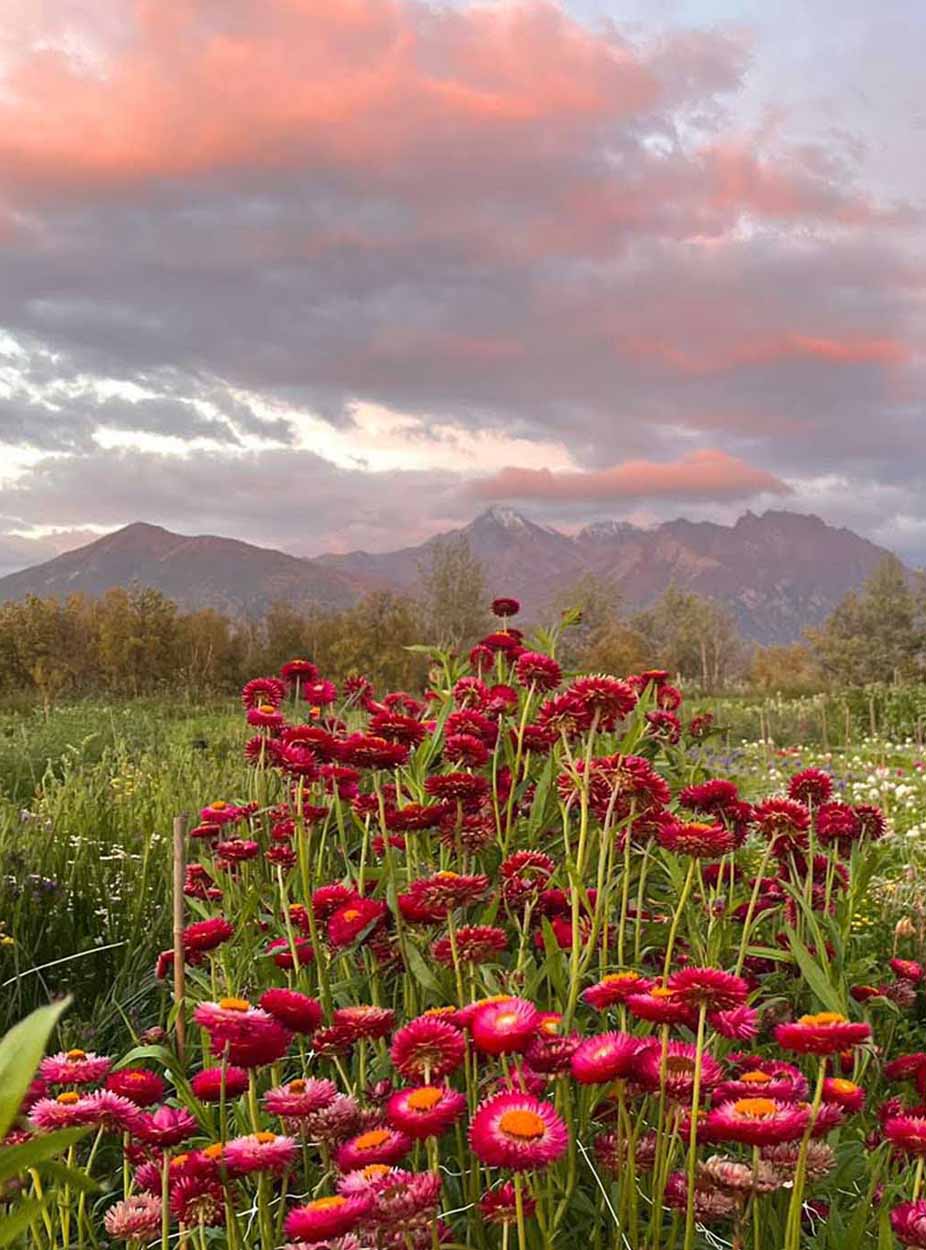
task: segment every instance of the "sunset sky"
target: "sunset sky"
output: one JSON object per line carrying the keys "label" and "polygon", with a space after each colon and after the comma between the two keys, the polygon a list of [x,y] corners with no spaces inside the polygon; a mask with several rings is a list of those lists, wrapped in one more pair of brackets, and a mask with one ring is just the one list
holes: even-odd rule
{"label": "sunset sky", "polygon": [[374,0],[4,0],[0,12],[0,572],[39,560],[138,518],[189,533],[215,532],[297,552],[397,547],[464,522],[493,502],[565,529],[607,516],[647,523],[679,515],[728,521],[748,508],[814,512],[896,549],[913,563],[926,561],[926,437],[923,298],[926,279],[926,11],[921,0],[509,0],[491,4]]}

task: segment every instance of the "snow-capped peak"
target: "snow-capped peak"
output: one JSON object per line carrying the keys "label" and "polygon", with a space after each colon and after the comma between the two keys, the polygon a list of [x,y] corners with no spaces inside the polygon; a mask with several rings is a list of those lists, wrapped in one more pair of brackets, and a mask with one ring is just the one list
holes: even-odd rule
{"label": "snow-capped peak", "polygon": [[529,522],[520,514],[510,507],[495,505],[485,511],[478,520],[489,521],[507,530],[518,530],[527,528]]}

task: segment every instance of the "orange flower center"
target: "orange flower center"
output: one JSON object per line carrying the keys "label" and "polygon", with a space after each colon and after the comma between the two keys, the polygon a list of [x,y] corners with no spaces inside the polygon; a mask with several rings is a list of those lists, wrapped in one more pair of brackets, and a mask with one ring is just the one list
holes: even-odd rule
{"label": "orange flower center", "polygon": [[740,1078],[743,1083],[754,1084],[768,1084],[772,1079],[770,1075],[762,1071],[755,1070],[744,1073]]}
{"label": "orange flower center", "polygon": [[354,921],[359,918],[361,914],[359,910],[355,908],[350,908],[343,913],[343,918],[348,921]]}
{"label": "orange flower center", "polygon": [[425,1111],[432,1109],[441,1101],[443,1094],[440,1089],[432,1086],[426,1086],[415,1090],[408,1096],[407,1105],[413,1109]]}
{"label": "orange flower center", "polygon": [[741,1117],[749,1119],[765,1119],[775,1115],[777,1110],[776,1103],[771,1099],[757,1097],[738,1100],[734,1105],[734,1111]]}
{"label": "orange flower center", "polygon": [[136,1083],[143,1082],[147,1077],[148,1073],[137,1071],[124,1072],[123,1079],[124,1080],[131,1083]]}
{"label": "orange flower center", "polygon": [[361,1170],[362,1174],[365,1179],[375,1179],[388,1174],[391,1170],[389,1166],[381,1163],[372,1163],[367,1165]]}
{"label": "orange flower center", "polygon": [[456,1015],[457,1008],[453,1006],[438,1006],[426,1010],[423,1014],[429,1017],[448,1018]]}
{"label": "orange flower center", "polygon": [[262,1144],[268,1144],[276,1140],[276,1134],[268,1131],[260,1131],[255,1134],[255,1140]]}
{"label": "orange flower center", "polygon": [[560,1028],[561,1021],[559,1017],[551,1017],[543,1020],[539,1027],[539,1031],[548,1036],[558,1036]]}
{"label": "orange flower center", "polygon": [[522,1140],[533,1140],[543,1136],[546,1130],[546,1124],[541,1116],[529,1110],[510,1110],[503,1114],[499,1121],[499,1127],[501,1131],[509,1136]]}
{"label": "orange flower center", "polygon": [[693,1073],[695,1064],[693,1060],[684,1056],[668,1056],[666,1060],[666,1069],[668,1073],[683,1074]]}
{"label": "orange flower center", "polygon": [[289,1083],[287,1088],[289,1092],[296,1094],[300,1094],[306,1091],[306,1081],[302,1079],[295,1079]]}
{"label": "orange flower center", "polygon": [[441,880],[450,880],[459,878],[459,874],[449,870],[442,870],[435,873],[435,878]]}
{"label": "orange flower center", "polygon": [[377,1129],[365,1133],[361,1135],[356,1139],[354,1144],[356,1148],[362,1150],[375,1149],[384,1144],[390,1139],[391,1135],[388,1130],[381,1129]]}
{"label": "orange flower center", "polygon": [[263,704],[259,706],[259,710],[262,714],[269,715],[275,713],[276,709],[274,705],[270,704]]}
{"label": "orange flower center", "polygon": [[[189,1157],[189,1153],[182,1153],[173,1158],[169,1163],[169,1168],[174,1169],[182,1167],[188,1161]],[[215,1145],[206,1148],[203,1152],[205,1154],[209,1151],[215,1152],[218,1148],[219,1155],[221,1152],[221,1145],[216,1146]],[[216,1157],[214,1152],[210,1157]]]}
{"label": "orange flower center", "polygon": [[318,1199],[307,1204],[308,1209],[322,1211],[337,1208],[344,1205],[346,1201],[345,1197],[337,1196],[330,1196]]}
{"label": "orange flower center", "polygon": [[75,1062],[85,1060],[87,1056],[85,1051],[81,1049],[73,1049],[66,1052],[66,1057],[69,1062]]}
{"label": "orange flower center", "polygon": [[831,1089],[838,1094],[847,1095],[851,1095],[857,1092],[859,1088],[857,1084],[847,1079],[837,1078],[833,1078],[830,1084]]}
{"label": "orange flower center", "polygon": [[626,971],[618,973],[606,975],[603,979],[603,983],[608,984],[617,984],[640,979],[639,973],[631,971]]}
{"label": "orange flower center", "polygon": [[841,1014],[833,1012],[824,1012],[820,1013],[807,1015],[800,1017],[798,1024],[812,1027],[825,1026],[847,1023],[846,1017]]}
{"label": "orange flower center", "polygon": [[79,1094],[73,1091],[70,1091],[59,1094],[56,1100],[59,1104],[66,1105],[73,1105],[79,1101]]}
{"label": "orange flower center", "polygon": [[652,997],[661,998],[667,998],[673,996],[676,992],[675,990],[670,988],[667,986],[655,986],[650,992]]}
{"label": "orange flower center", "polygon": [[[219,1159],[222,1155],[224,1146],[220,1143],[215,1143],[203,1149],[202,1154],[209,1159]],[[185,1158],[185,1156],[178,1156],[178,1158]]]}
{"label": "orange flower center", "polygon": [[221,800],[216,800],[209,804],[210,810],[219,811],[224,811],[228,806],[228,802]]}
{"label": "orange flower center", "polygon": [[230,997],[221,999],[218,1004],[221,1009],[228,1011],[240,1012],[244,1013],[250,1010],[251,1005],[248,1000],[241,998]]}

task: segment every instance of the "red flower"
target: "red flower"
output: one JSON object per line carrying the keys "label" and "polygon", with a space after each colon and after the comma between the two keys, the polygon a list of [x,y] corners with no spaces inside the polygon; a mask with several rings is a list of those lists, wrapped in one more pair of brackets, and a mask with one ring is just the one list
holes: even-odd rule
{"label": "red flower", "polygon": [[823,1103],[836,1105],[849,1112],[859,1111],[864,1105],[866,1091],[852,1081],[841,1078],[829,1078],[824,1081],[823,1088]]}
{"label": "red flower", "polygon": [[568,1146],[568,1131],[552,1105],[526,1094],[511,1091],[492,1097],[479,1106],[470,1124],[469,1141],[474,1153],[482,1163],[518,1171],[546,1167],[564,1154]]}
{"label": "red flower", "polygon": [[789,797],[802,803],[812,803],[816,806],[825,803],[830,797],[832,790],[832,780],[828,774],[818,769],[808,768],[793,775],[789,781],[788,790]]}
{"label": "red flower", "polygon": [[678,717],[672,712],[660,710],[655,710],[645,713],[645,719],[649,728],[650,736],[674,745],[679,741],[681,734],[681,725]]}
{"label": "red flower", "polygon": [[515,675],[519,684],[525,687],[532,687],[542,691],[551,691],[559,685],[562,678],[562,670],[556,660],[549,656],[533,651],[524,651],[518,658],[515,664]]}
{"label": "red flower", "polygon": [[358,1004],[335,1009],[333,1013],[333,1026],[349,1030],[353,1040],[383,1038],[391,1032],[395,1023],[395,1012],[391,1009],[373,1005]]}
{"label": "red flower", "polygon": [[260,1007],[274,1017],[285,1027],[295,1033],[307,1035],[313,1033],[321,1022],[322,1012],[320,1004],[313,998],[288,988],[270,988],[264,992],[259,1001]]}
{"label": "red flower", "polygon": [[466,1108],[466,1100],[463,1095],[447,1087],[427,1085],[398,1091],[391,1095],[386,1105],[386,1115],[391,1125],[415,1140],[440,1135],[453,1125]]}
{"label": "red flower", "polygon": [[884,1135],[895,1150],[908,1154],[926,1155],[926,1116],[910,1115],[903,1115],[887,1119],[883,1127]]}
{"label": "red flower", "polygon": [[389,741],[413,747],[421,743],[429,735],[426,726],[418,719],[395,712],[375,714],[370,720],[369,727],[372,734],[377,735]]}
{"label": "red flower", "polygon": [[493,1002],[482,1003],[474,1013],[470,1022],[470,1028],[474,1044],[479,1051],[494,1055],[505,1054],[524,1050],[535,1035],[540,1021],[540,1014],[533,1004],[524,999],[512,997]]}
{"label": "red flower", "polygon": [[105,1083],[105,1089],[128,1099],[139,1107],[148,1107],[163,1100],[166,1088],[164,1080],[156,1073],[144,1068],[125,1068],[109,1074]]}
{"label": "red flower", "polygon": [[442,1079],[462,1064],[466,1050],[465,1038],[457,1028],[437,1016],[420,1016],[394,1032],[390,1049],[390,1056],[395,1069],[408,1079],[429,1081]]}
{"label": "red flower", "polygon": [[614,677],[605,675],[591,675],[578,678],[572,682],[567,693],[578,699],[592,718],[597,713],[599,728],[612,729],[618,720],[632,712],[637,702],[637,694],[629,684]]}
{"label": "red flower", "polygon": [[926,1247],[926,1201],[920,1200],[915,1202],[903,1202],[893,1209],[890,1216],[892,1230],[902,1246],[922,1250]]}
{"label": "red flower", "polygon": [[[482,964],[493,962],[507,950],[507,937],[503,929],[489,926],[461,926],[455,933],[455,943],[458,960],[462,963]],[[437,940],[431,947],[432,954],[435,959],[446,966],[453,966],[453,945],[448,937]]]}
{"label": "red flower", "polygon": [[240,693],[243,706],[248,709],[264,704],[279,706],[285,696],[285,687],[282,681],[274,677],[258,677],[247,682]]}
{"label": "red flower", "polygon": [[626,1001],[630,994],[645,992],[654,983],[633,970],[606,975],[601,981],[585,990],[582,995],[583,1001],[597,1010],[602,1011],[613,1005]]}
{"label": "red flower", "polygon": [[[193,1076],[190,1083],[193,1092],[200,1101],[208,1103],[220,1101],[223,1079],[223,1068],[213,1067],[201,1071]],[[248,1072],[243,1068],[229,1064],[224,1070],[225,1097],[233,1100],[248,1090],[249,1083]]]}
{"label": "red flower", "polygon": [[388,915],[388,909],[385,903],[371,899],[358,897],[337,908],[330,917],[327,924],[327,939],[336,949],[349,946],[365,933],[369,937],[375,929],[381,927]]}
{"label": "red flower", "polygon": [[488,783],[484,777],[464,772],[452,772],[429,777],[424,781],[424,788],[427,793],[441,800],[469,804],[481,802],[488,792]]}
{"label": "red flower", "polygon": [[520,612],[520,604],[518,600],[510,597],[499,597],[492,600],[491,609],[492,614],[500,618],[507,618],[516,615]]}
{"label": "red flower", "polygon": [[412,1146],[412,1139],[406,1134],[395,1129],[379,1127],[365,1132],[346,1141],[339,1149],[335,1157],[336,1164],[339,1169],[346,1172],[364,1167],[371,1163],[395,1164],[408,1154]]}
{"label": "red flower", "polygon": [[346,1197],[341,1195],[319,1198],[290,1211],[285,1220],[284,1227],[286,1234],[298,1244],[328,1243],[349,1233],[365,1218],[373,1207],[374,1199],[372,1193],[362,1192]]}
{"label": "red flower", "polygon": [[283,664],[280,669],[280,676],[284,681],[294,683],[298,681],[300,684],[306,681],[314,681],[319,675],[317,666],[309,660],[302,658],[295,658]]}
{"label": "red flower", "polygon": [[705,1138],[712,1141],[732,1141],[754,1146],[765,1146],[781,1142],[796,1141],[803,1137],[809,1118],[809,1110],[806,1104],[795,1104],[761,1096],[745,1098],[723,1103],[709,1111],[703,1122],[703,1133]]}
{"label": "red flower", "polygon": [[748,984],[740,977],[713,968],[687,967],[671,975],[667,984],[680,1001],[693,1007],[705,1006],[712,1011],[724,1011],[740,1006],[745,1002],[749,992]]}
{"label": "red flower", "polygon": [[379,769],[391,769],[402,765],[408,761],[408,746],[398,742],[390,742],[384,737],[368,734],[356,733],[344,740],[341,747],[341,756],[349,764],[360,768]]}
{"label": "red flower", "polygon": [[657,840],[662,847],[677,854],[690,856],[696,858],[714,859],[719,858],[736,848],[736,840],[734,834],[723,826],[714,824],[686,823],[675,822],[660,827],[657,831]]}
{"label": "red flower", "polygon": [[444,756],[451,763],[461,764],[471,767],[480,767],[487,763],[489,756],[489,749],[481,739],[467,734],[452,734],[445,738],[444,747]]}
{"label": "red flower", "polygon": [[734,782],[719,777],[702,783],[691,785],[682,789],[678,797],[682,805],[701,814],[722,815],[731,805],[739,802],[738,788]]}
{"label": "red flower", "polygon": [[630,1076],[642,1044],[641,1040],[625,1033],[613,1031],[587,1038],[581,1042],[572,1055],[571,1070],[573,1077],[581,1084],[604,1084]]}

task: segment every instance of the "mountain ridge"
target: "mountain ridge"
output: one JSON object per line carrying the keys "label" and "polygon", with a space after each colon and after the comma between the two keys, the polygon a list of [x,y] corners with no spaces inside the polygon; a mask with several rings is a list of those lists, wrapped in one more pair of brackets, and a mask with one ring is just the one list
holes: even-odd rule
{"label": "mountain ridge", "polygon": [[844,527],[833,527],[817,516],[772,509],[760,516],[747,511],[731,525],[679,518],[645,529],[623,521],[596,522],[571,535],[533,521],[511,508],[495,505],[466,525],[413,546],[386,552],[355,551],[307,558],[217,535],[183,535],[141,520],[43,563],[0,578],[0,603],[32,594],[55,597],[80,592],[96,598],[111,587],[135,582],[155,586],[187,609],[211,607],[237,617],[259,617],[275,600],[330,610],[348,607],[367,591],[380,589],[411,590],[436,542],[462,534],[485,569],[489,592],[519,596],[527,619],[537,620],[583,575],[616,584],[627,608],[646,606],[672,583],[722,601],[731,607],[745,636],[760,642],[788,642],[824,619],[843,595],[863,582],[888,551]]}

